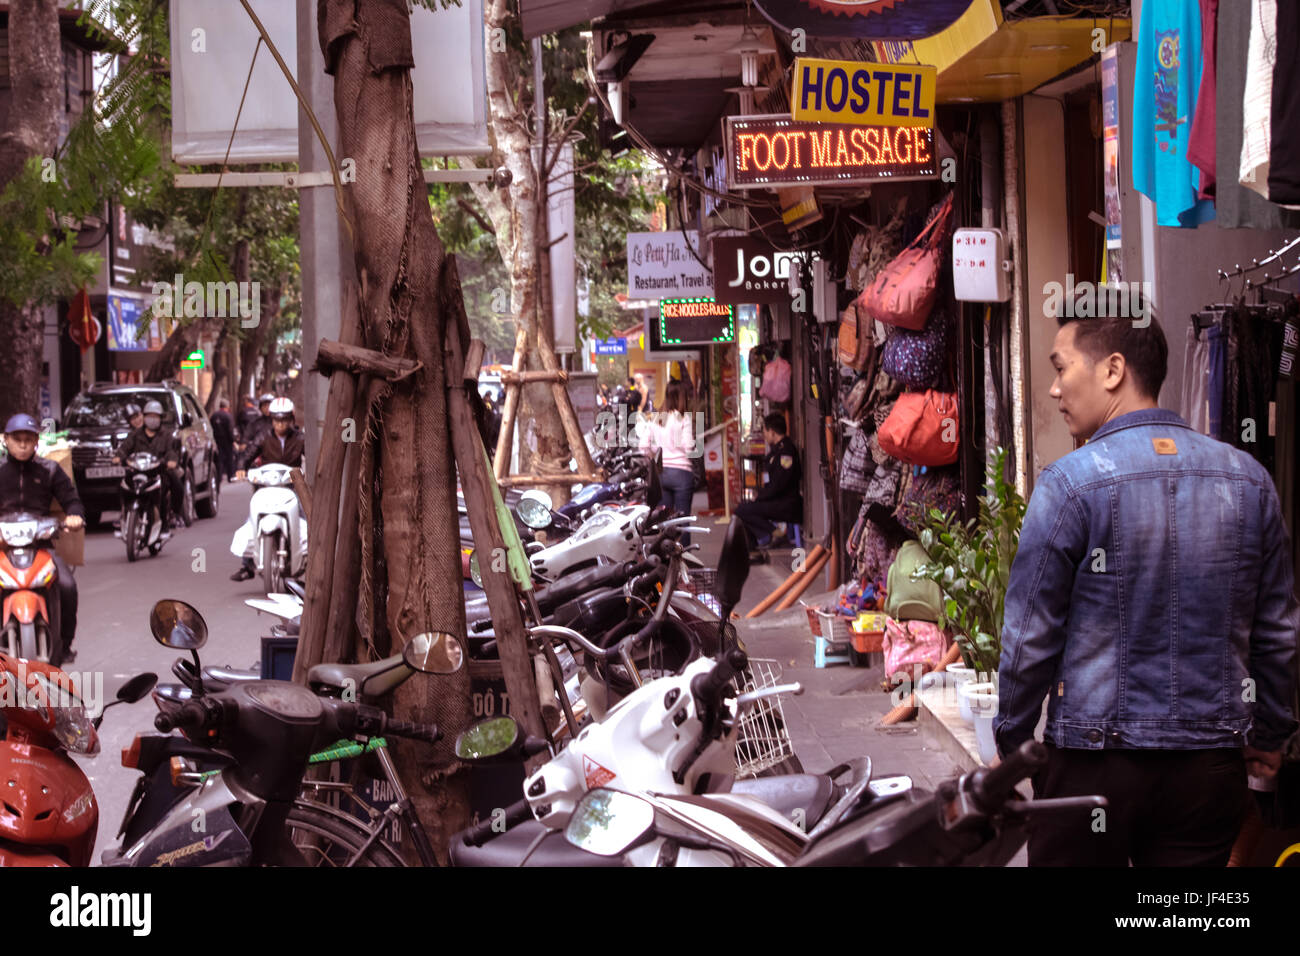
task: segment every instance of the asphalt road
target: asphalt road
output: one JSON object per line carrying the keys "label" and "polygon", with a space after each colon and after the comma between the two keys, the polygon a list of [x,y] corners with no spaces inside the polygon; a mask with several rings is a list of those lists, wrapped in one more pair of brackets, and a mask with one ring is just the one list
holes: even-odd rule
{"label": "asphalt road", "polygon": [[[183,599],[198,609],[209,625],[208,645],[199,653],[203,663],[246,667],[260,665],[260,638],[275,620],[244,605],[244,599],[262,596],[259,579],[239,582],[229,580],[239,561],[229,552],[231,537],[247,517],[251,486],[242,482],[223,486],[218,516],[175,531],[158,556],[128,563],[122,542],[114,536],[110,522],[116,515],[106,515],[106,523],[87,535],[86,564],[75,571],[80,596],[76,660],[65,666],[83,687],[86,680],[102,681],[104,703],[112,700],[122,683],[144,670],[156,673],[161,682],[175,682],[170,665],[182,653],[156,644],[149,629],[149,611],[158,599]],[[150,697],[135,704],[109,708],[100,731],[100,753],[92,757],[76,757],[92,783],[99,806],[99,829],[93,860],[97,866],[102,850],[116,844],[116,834],[138,774],[120,765],[121,751],[129,746],[137,733],[154,732],[153,721],[157,711]]]}

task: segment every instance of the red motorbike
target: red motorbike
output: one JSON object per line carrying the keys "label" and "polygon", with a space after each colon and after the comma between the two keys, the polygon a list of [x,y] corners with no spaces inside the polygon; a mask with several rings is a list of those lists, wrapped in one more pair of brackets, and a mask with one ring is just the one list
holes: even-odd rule
{"label": "red motorbike", "polygon": [[[98,807],[90,782],[69,753],[93,755],[99,751],[97,730],[103,715],[91,720],[71,678],[59,668],[40,661],[23,660],[0,652],[0,782],[0,866],[89,866],[97,834]],[[148,694],[156,682],[155,674],[142,674],[125,683],[110,705],[135,702]]]}
{"label": "red motorbike", "polygon": [[61,529],[62,519],[21,512],[12,512],[0,516],[0,594],[3,598],[0,608],[0,649],[13,657],[61,664],[63,655],[56,567],[53,560],[53,539]]}

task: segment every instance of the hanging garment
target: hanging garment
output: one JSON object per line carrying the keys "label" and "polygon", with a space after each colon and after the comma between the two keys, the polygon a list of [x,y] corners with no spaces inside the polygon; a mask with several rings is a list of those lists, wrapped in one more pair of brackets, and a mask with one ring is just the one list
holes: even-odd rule
{"label": "hanging garment", "polygon": [[1139,29],[1134,91],[1132,175],[1135,188],[1155,202],[1158,225],[1194,227],[1215,217],[1213,203],[1197,199],[1201,173],[1188,159],[1188,147],[1198,88],[1201,80],[1201,17],[1199,5],[1181,0],[1148,0],[1143,6]]}
{"label": "hanging garment", "polygon": [[1276,375],[1281,352],[1282,337],[1280,324],[1266,319],[1261,310],[1243,306],[1230,311],[1224,318],[1224,332],[1228,339],[1224,404],[1223,439],[1252,455],[1271,471],[1274,464],[1274,411],[1273,404],[1276,392]]}
{"label": "hanging garment", "polygon": [[1271,135],[1272,86],[1276,58],[1276,32],[1277,0],[1252,0],[1250,31],[1243,110],[1243,136],[1238,178],[1241,184],[1268,199],[1268,175]]}
{"label": "hanging garment", "polygon": [[1206,337],[1198,333],[1194,320],[1188,327],[1188,340],[1184,360],[1182,397],[1179,414],[1193,429],[1204,434],[1209,434],[1208,407],[1209,347]]}
{"label": "hanging garment", "polygon": [[1201,173],[1198,199],[1213,199],[1215,192],[1216,160],[1215,152],[1216,146],[1215,124],[1216,108],[1216,45],[1218,0],[1200,0],[1202,43],[1201,47],[1202,73],[1197,95],[1195,112],[1188,144],[1188,159]]}
{"label": "hanging garment", "polygon": [[1240,184],[1235,174],[1241,162],[1243,131],[1243,102],[1246,79],[1246,63],[1249,44],[1252,4],[1243,2],[1222,3],[1218,11],[1216,46],[1216,170],[1220,172],[1216,184],[1215,202],[1217,225],[1227,228],[1256,228],[1261,229],[1300,228],[1300,212],[1275,205]]}
{"label": "hanging garment", "polygon": [[1295,313],[1295,304],[1293,300],[1290,312],[1283,325],[1282,343],[1279,362],[1278,375],[1279,379],[1288,380],[1293,380],[1300,377],[1300,372],[1296,364],[1297,353],[1300,349],[1300,320]]}
{"label": "hanging garment", "polygon": [[1290,53],[1276,58],[1272,85],[1270,161],[1268,171],[1268,198],[1273,202],[1295,208],[1300,202],[1300,69],[1296,52],[1300,37],[1300,5],[1291,2],[1278,4],[1275,37],[1276,48]]}
{"label": "hanging garment", "polygon": [[1208,347],[1207,400],[1207,413],[1208,435],[1219,440],[1225,440],[1223,429],[1223,416],[1225,385],[1227,341],[1222,326],[1213,326],[1204,331]]}

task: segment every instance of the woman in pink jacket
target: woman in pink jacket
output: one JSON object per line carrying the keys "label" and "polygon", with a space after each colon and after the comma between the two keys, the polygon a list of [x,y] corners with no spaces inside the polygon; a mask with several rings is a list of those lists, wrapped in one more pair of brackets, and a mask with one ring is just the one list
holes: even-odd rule
{"label": "woman in pink jacket", "polygon": [[[662,500],[651,504],[665,503],[682,516],[692,514],[695,479],[691,460],[697,453],[690,412],[686,410],[687,388],[683,382],[675,380],[667,385],[664,410],[651,415],[647,424],[643,424],[640,448],[643,453],[652,454],[656,450],[663,451],[663,470],[661,476]],[[682,543],[689,545],[689,535],[685,535]]]}

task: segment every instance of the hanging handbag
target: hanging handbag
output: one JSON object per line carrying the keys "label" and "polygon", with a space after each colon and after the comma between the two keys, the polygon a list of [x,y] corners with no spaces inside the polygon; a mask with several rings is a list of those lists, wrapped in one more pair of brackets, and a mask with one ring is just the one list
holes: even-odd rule
{"label": "hanging handbag", "polygon": [[923,331],[915,332],[901,327],[893,329],[882,351],[882,369],[908,389],[919,390],[936,387],[939,383],[948,349],[950,322],[946,312],[937,309]]}
{"label": "hanging handbag", "polygon": [[856,301],[871,319],[917,331],[924,328],[937,294],[948,224],[953,204],[953,194],[949,193],[936,214],[912,243],[879,272]]}
{"label": "hanging handbag", "polygon": [[931,389],[924,392],[906,392],[899,396],[887,418],[878,430],[878,440],[881,447],[888,455],[910,464],[932,466],[951,464],[957,460],[959,439],[957,395],[951,393],[939,392]]}
{"label": "hanging handbag", "polygon": [[694,478],[694,484],[693,491],[698,492],[705,489],[707,485],[707,480],[703,455],[698,455],[691,458],[691,468]]}
{"label": "hanging handbag", "polygon": [[841,315],[838,333],[838,358],[840,363],[860,372],[864,370],[871,364],[874,348],[873,323],[855,303],[851,303]]}
{"label": "hanging handbag", "polygon": [[869,436],[861,429],[855,429],[849,442],[842,460],[840,472],[840,490],[860,494],[868,489],[868,476],[873,473],[875,463],[869,457]]}
{"label": "hanging handbag", "polygon": [[759,396],[777,403],[784,403],[790,401],[791,389],[791,364],[779,355],[775,355],[766,365],[763,372],[762,384],[759,390]]}

